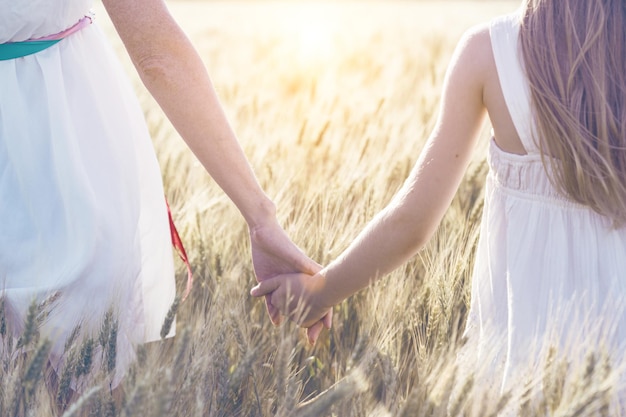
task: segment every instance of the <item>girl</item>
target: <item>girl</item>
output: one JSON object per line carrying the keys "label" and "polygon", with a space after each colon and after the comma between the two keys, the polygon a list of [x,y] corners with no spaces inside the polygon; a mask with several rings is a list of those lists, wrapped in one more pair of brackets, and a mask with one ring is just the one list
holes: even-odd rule
{"label": "girl", "polygon": [[538,349],[555,334],[563,349],[574,337],[591,335],[591,326],[585,328],[585,320],[617,348],[626,342],[626,315],[620,306],[626,293],[626,36],[626,3],[621,0],[525,0],[517,12],[468,31],[457,47],[446,76],[437,124],[407,181],[388,206],[378,214],[338,258],[312,277],[302,274],[278,276],[261,283],[251,291],[254,296],[271,295],[271,303],[306,328],[335,305],[392,270],[414,255],[431,237],[453,197],[470,160],[486,117],[494,128],[488,158],[490,170],[486,180],[484,209],[472,285],[472,299],[465,332],[470,344],[479,348],[500,337],[502,341],[495,360],[503,368],[502,387],[508,386],[515,367],[533,357],[528,351],[536,340]]}
{"label": "girl", "polygon": [[[46,310],[39,336],[51,340],[49,363],[57,372],[64,363],[65,343],[75,328],[84,336],[97,336],[111,307],[117,320],[116,365],[110,381],[112,389],[119,384],[138,344],[160,339],[161,327],[175,296],[174,273],[168,216],[159,169],[140,107],[109,45],[89,14],[92,0],[0,0],[0,218],[0,284],[3,312],[11,332],[4,338],[0,353],[10,355],[8,338],[19,336],[30,304]],[[255,269],[259,280],[280,273],[300,271],[314,273],[320,268],[301,253],[276,222],[274,205],[262,191],[228,123],[201,60],[161,0],[103,0],[105,6],[144,83],[201,163],[239,208],[249,227]],[[268,306],[272,320],[278,320],[277,312]],[[173,336],[173,328],[165,336]]]}

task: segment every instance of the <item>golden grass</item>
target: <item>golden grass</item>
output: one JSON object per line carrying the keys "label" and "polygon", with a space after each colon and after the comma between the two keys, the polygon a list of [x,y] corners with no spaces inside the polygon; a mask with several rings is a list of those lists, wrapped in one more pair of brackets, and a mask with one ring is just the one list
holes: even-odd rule
{"label": "golden grass", "polygon": [[[324,333],[315,348],[309,346],[291,323],[275,329],[266,316],[262,302],[247,295],[254,282],[245,223],[233,206],[195,160],[133,75],[161,164],[166,191],[195,272],[195,285],[191,298],[180,306],[175,341],[140,348],[137,361],[124,381],[125,400],[115,408],[106,389],[91,388],[65,415],[143,416],[480,416],[496,415],[512,402],[513,394],[499,392],[456,370],[455,357],[468,306],[472,261],[482,206],[482,185],[486,171],[484,146],[477,151],[475,160],[436,236],[417,257],[373,286],[336,307],[333,330]],[[322,265],[337,256],[376,212],[383,208],[408,174],[434,122],[443,75],[456,41],[465,29],[498,14],[515,10],[516,1],[346,2],[174,2],[169,5],[198,48],[207,65],[233,125],[263,187],[277,204],[279,219],[296,243]],[[594,365],[587,376],[586,396],[577,394],[580,378],[568,381],[555,361],[546,365],[545,391],[549,400],[539,404],[531,400],[532,384],[525,390],[524,415],[606,415],[606,395],[611,368]],[[38,359],[36,353],[23,363],[4,364],[0,389],[0,415],[28,409],[40,416],[51,415],[39,374],[27,379],[28,364]],[[132,71],[101,9],[98,19],[112,39],[126,66]],[[20,380],[28,382],[28,398],[11,388]],[[181,264],[178,273],[182,289],[185,273]]]}

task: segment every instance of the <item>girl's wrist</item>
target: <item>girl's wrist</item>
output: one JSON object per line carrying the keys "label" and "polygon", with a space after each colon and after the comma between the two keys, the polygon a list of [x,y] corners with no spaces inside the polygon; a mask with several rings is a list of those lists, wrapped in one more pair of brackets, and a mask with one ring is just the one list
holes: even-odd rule
{"label": "girl's wrist", "polygon": [[319,304],[326,309],[329,309],[342,302],[346,298],[342,298],[340,294],[338,294],[337,289],[333,287],[333,282],[328,279],[327,275],[328,269],[324,268],[313,277],[318,281],[316,285],[317,289],[316,294]]}

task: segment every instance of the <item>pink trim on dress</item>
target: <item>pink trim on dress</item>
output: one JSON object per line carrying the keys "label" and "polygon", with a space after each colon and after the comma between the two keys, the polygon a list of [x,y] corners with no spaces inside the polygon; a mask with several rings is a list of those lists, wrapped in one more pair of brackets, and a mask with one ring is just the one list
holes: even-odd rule
{"label": "pink trim on dress", "polygon": [[93,22],[93,16],[85,16],[79,20],[76,24],[69,28],[61,32],[43,37],[35,39],[30,39],[33,41],[40,41],[59,40],[64,38],[82,29],[87,26]]}

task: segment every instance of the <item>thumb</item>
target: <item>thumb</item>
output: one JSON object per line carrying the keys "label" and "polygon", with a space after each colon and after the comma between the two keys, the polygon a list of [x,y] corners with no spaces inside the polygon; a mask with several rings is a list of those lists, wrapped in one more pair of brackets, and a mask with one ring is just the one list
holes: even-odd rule
{"label": "thumb", "polygon": [[276,278],[270,278],[260,282],[260,283],[251,289],[250,295],[256,297],[260,297],[271,293],[280,287],[281,283],[280,278],[274,277]]}
{"label": "thumb", "polygon": [[310,275],[314,275],[322,269],[323,267],[319,264],[302,253],[301,253],[298,259],[294,260],[295,266],[298,270],[300,272]]}

